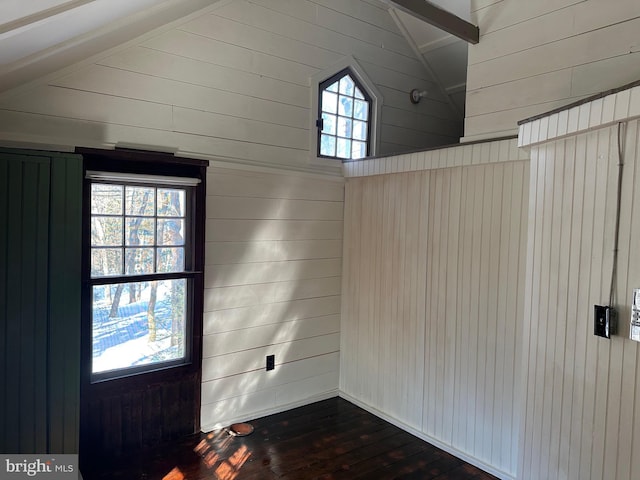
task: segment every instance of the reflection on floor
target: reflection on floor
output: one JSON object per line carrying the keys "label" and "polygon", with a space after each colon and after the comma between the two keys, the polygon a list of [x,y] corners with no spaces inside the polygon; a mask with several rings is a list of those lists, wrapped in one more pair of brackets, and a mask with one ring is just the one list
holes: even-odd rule
{"label": "reflection on floor", "polygon": [[285,412],[251,421],[255,431],[246,437],[233,437],[225,430],[192,436],[144,455],[126,459],[83,475],[86,480],[118,479],[137,480],[264,480],[280,478],[289,480],[416,479],[459,480],[464,479],[487,480],[496,478],[442,451],[340,398],[334,398]]}

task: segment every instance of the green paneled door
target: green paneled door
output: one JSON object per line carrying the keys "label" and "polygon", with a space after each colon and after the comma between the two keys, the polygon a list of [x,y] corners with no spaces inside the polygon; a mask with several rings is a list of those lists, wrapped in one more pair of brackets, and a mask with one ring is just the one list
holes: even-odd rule
{"label": "green paneled door", "polygon": [[80,157],[34,152],[0,150],[0,453],[72,453],[77,451],[77,416],[79,389],[80,245],[81,163]]}

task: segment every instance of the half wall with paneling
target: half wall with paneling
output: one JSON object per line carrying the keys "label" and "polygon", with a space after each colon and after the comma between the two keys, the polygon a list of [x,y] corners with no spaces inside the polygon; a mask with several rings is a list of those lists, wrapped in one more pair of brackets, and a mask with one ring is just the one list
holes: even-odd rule
{"label": "half wall with paneling", "polygon": [[[518,479],[608,479],[629,480],[640,478],[640,458],[637,454],[640,444],[640,361],[638,344],[628,338],[631,313],[632,289],[640,287],[640,250],[640,194],[640,86],[631,87],[524,123],[520,126],[519,144],[531,150],[530,200],[522,358],[524,382]],[[619,315],[619,331],[609,339],[593,336],[593,305],[609,305],[611,300]],[[621,167],[622,173],[619,207],[620,219],[617,268],[611,296],[618,197],[618,177]]]}
{"label": "half wall with paneling", "polygon": [[515,478],[518,454],[519,419],[520,345],[526,256],[529,167],[526,153],[518,150],[514,138],[346,164],[345,219],[340,388],[342,395],[425,439],[505,478]]}

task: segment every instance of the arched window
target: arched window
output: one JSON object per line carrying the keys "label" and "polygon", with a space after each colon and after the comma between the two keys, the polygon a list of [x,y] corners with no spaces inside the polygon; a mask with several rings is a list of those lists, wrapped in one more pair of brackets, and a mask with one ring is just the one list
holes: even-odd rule
{"label": "arched window", "polygon": [[343,159],[359,159],[371,154],[371,118],[372,102],[369,94],[348,67],[329,78],[321,82],[319,86],[318,115],[317,125],[318,129],[318,156]]}

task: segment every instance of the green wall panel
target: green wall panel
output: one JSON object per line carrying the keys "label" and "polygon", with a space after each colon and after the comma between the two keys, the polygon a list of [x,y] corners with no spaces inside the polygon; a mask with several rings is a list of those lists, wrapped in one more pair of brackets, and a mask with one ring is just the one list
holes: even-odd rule
{"label": "green wall panel", "polygon": [[0,149],[0,388],[0,451],[6,453],[75,453],[78,449],[78,432],[80,324],[80,269],[82,161],[80,156],[41,152],[6,150]]}

